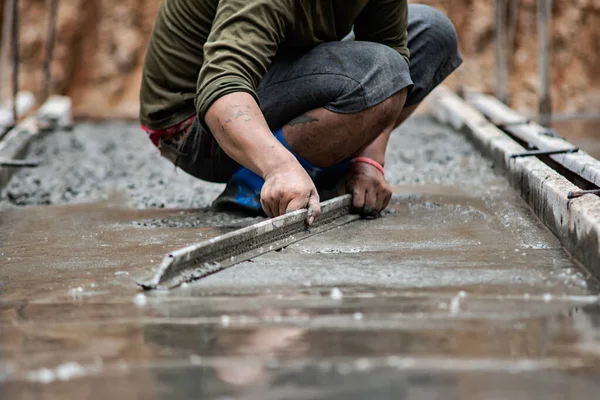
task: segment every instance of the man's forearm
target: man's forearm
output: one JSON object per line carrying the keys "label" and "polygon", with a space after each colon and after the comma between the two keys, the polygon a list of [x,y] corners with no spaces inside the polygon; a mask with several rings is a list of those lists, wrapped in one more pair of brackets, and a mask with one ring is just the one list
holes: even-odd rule
{"label": "man's forearm", "polygon": [[205,117],[205,121],[222,149],[234,160],[264,178],[276,169],[286,164],[298,162],[295,158],[273,135],[258,105],[252,96],[247,93],[240,92],[226,95],[218,99],[209,109]]}
{"label": "man's forearm", "polygon": [[383,166],[385,165],[385,156],[387,147],[391,134],[391,130],[383,133],[379,136],[372,142],[357,153],[357,156],[362,157],[367,157],[376,161]]}

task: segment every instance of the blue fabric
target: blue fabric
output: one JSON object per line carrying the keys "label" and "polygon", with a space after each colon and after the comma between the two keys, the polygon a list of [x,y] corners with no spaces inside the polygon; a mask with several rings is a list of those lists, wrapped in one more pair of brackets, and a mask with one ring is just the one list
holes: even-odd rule
{"label": "blue fabric", "polygon": [[[238,205],[255,210],[261,210],[260,196],[264,181],[261,177],[245,167],[240,167],[233,175],[228,184],[228,193],[234,192],[234,200]],[[280,143],[294,155],[301,165],[315,182],[321,178],[325,177],[330,184],[334,185],[340,179],[347,167],[349,161],[345,161],[330,168],[322,168],[315,166],[294,152],[289,146],[285,140],[283,135],[282,128],[273,133]]]}
{"label": "blue fabric", "polygon": [[261,177],[245,167],[242,167],[234,173],[228,185],[233,188],[234,200],[237,204],[248,208],[258,210],[262,209],[260,201],[260,195],[264,181]]}

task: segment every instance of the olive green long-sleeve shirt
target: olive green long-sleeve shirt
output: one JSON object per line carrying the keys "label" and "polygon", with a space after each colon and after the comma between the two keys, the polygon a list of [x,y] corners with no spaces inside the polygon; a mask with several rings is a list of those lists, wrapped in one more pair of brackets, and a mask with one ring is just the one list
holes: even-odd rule
{"label": "olive green long-sleeve shirt", "polygon": [[203,117],[212,104],[219,98],[232,92],[248,92],[256,98],[256,89],[277,52],[286,49],[308,49],[324,42],[339,41],[350,32],[353,26],[357,40],[382,43],[396,49],[408,62],[407,33],[408,8],[406,0],[164,0],[153,30],[146,56],[140,95],[141,106],[140,119],[142,124],[151,129],[163,129],[174,125],[195,114]]}

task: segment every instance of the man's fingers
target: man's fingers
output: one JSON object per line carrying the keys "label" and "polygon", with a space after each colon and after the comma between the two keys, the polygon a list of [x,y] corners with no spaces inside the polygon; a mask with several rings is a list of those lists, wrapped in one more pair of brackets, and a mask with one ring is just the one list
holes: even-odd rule
{"label": "man's fingers", "polygon": [[308,203],[308,199],[306,197],[300,196],[301,197],[296,197],[290,201],[287,205],[285,212],[286,213],[287,213],[298,210],[307,208]]}
{"label": "man's fingers", "polygon": [[384,201],[383,208],[384,209],[388,207],[392,198],[392,193],[389,193],[385,199]]}
{"label": "man's fingers", "polygon": [[391,189],[388,184],[384,184],[377,194],[377,208],[379,212],[380,212],[387,208],[391,199],[392,193]]}
{"label": "man's fingers", "polygon": [[377,191],[371,188],[370,190],[368,189],[366,190],[365,207],[363,208],[377,209]]}
{"label": "man's fingers", "polygon": [[366,191],[363,189],[355,188],[353,191],[353,205],[354,209],[359,210],[363,209],[363,208],[365,204],[365,197]]}
{"label": "man's fingers", "polygon": [[353,195],[353,206],[355,210],[359,212],[363,216],[374,216],[377,214],[376,205],[376,201],[377,199],[375,190],[363,189],[355,189]]}
{"label": "man's fingers", "polygon": [[[267,176],[261,192],[261,203],[265,212],[271,217],[277,217],[285,214],[288,212],[307,208],[312,196],[316,194],[318,203],[318,196],[312,180],[308,174],[297,164]],[[316,210],[320,210],[317,204]]]}
{"label": "man's fingers", "polygon": [[281,199],[280,197],[278,204],[277,203],[278,216],[280,216],[286,214],[287,211],[290,203],[292,202],[288,200],[287,199],[282,197]]}
{"label": "man's fingers", "polygon": [[377,192],[371,188],[371,190],[367,189],[365,192],[365,197],[364,204],[361,210],[361,215],[370,217],[377,215],[378,211],[377,206]]}
{"label": "man's fingers", "polygon": [[388,205],[391,199],[391,188],[384,178],[378,171],[368,170],[363,171],[358,163],[350,173],[346,182],[346,186],[347,192],[353,194],[353,211],[358,212],[365,217],[377,217]]}
{"label": "man's fingers", "polygon": [[261,195],[261,204],[263,208],[268,217],[273,218],[274,216],[274,215],[272,211],[270,202],[266,200]]}
{"label": "man's fingers", "polygon": [[304,197],[297,197],[291,200],[287,206],[286,213],[302,209],[308,209],[307,219],[307,223],[311,226],[314,221],[321,213],[320,200],[318,194],[315,192],[310,195],[308,199]]}
{"label": "man's fingers", "polygon": [[261,202],[262,204],[263,209],[265,213],[269,218],[273,218],[274,216],[269,206],[266,202]]}
{"label": "man's fingers", "polygon": [[274,197],[272,201],[270,206],[273,214],[273,217],[277,217],[281,215],[283,215],[279,212],[280,210],[280,203],[285,203],[281,197],[277,196],[278,197]]}
{"label": "man's fingers", "polygon": [[376,198],[375,210],[379,213],[385,208],[384,203],[386,194],[383,192],[381,191],[377,193]]}
{"label": "man's fingers", "polygon": [[315,192],[311,194],[308,203],[308,209],[307,222],[309,226],[313,224],[316,218],[320,216],[321,212],[320,199],[317,193]]}

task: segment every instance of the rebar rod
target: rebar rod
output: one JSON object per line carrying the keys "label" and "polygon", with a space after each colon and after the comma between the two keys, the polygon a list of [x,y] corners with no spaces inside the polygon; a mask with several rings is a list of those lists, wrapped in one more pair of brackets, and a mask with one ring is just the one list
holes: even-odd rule
{"label": "rebar rod", "polygon": [[53,58],[54,49],[56,33],[56,22],[59,0],[50,0],[50,12],[48,26],[46,49],[46,53],[43,68],[44,82],[43,80],[42,91],[40,100],[42,103],[46,101],[50,93],[51,79],[51,66]]}
{"label": "rebar rod", "polygon": [[12,0],[13,3],[12,8],[12,49],[13,55],[12,62],[13,72],[12,85],[13,83],[12,92],[12,100],[13,122],[15,125],[18,121],[18,111],[17,98],[19,87],[19,7],[18,0]]}
{"label": "rebar rod", "polygon": [[537,18],[538,40],[538,65],[539,87],[539,96],[538,111],[540,115],[541,124],[547,126],[550,122],[552,110],[551,87],[551,72],[550,68],[551,48],[551,36],[552,0],[537,0]]}
{"label": "rebar rod", "polygon": [[41,160],[8,160],[0,159],[0,167],[4,167],[25,168],[32,168],[37,167],[41,164]]}
{"label": "rebar rod", "polygon": [[600,189],[594,189],[594,190],[574,191],[569,192],[567,196],[568,200],[579,198],[589,194],[594,195],[600,195]]}
{"label": "rebar rod", "polygon": [[510,0],[509,14],[508,19],[508,39],[507,37],[508,45],[507,52],[510,58],[512,57],[514,52],[518,20],[519,0]]}
{"label": "rebar rod", "polygon": [[508,0],[496,0],[495,15],[495,64],[496,86],[496,95],[498,99],[504,103],[508,103],[508,43],[507,20],[507,10]]}
{"label": "rebar rod", "polygon": [[12,21],[13,13],[12,9],[14,2],[11,0],[5,0],[4,4],[3,19],[2,38],[0,46],[0,105],[8,96],[4,89],[5,87],[4,82],[6,82],[6,72],[8,69],[8,60],[11,43]]}

